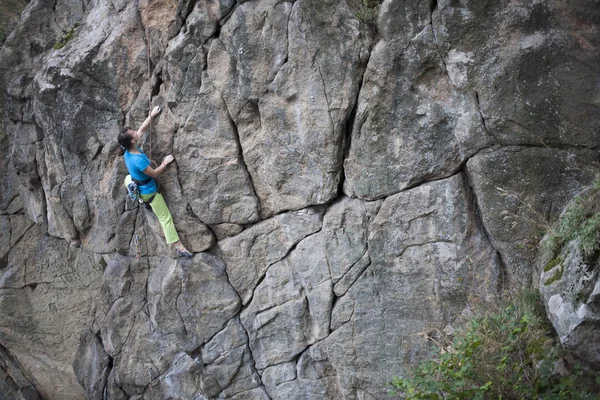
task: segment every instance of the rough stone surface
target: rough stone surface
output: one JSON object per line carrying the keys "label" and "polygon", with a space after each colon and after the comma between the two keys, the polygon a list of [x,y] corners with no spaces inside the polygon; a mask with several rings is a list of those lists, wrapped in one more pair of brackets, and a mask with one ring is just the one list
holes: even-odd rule
{"label": "rough stone surface", "polygon": [[[545,303],[547,315],[558,335],[561,343],[582,365],[594,371],[600,367],[600,346],[597,339],[600,334],[600,276],[598,272],[597,260],[592,261],[584,257],[581,252],[579,240],[573,240],[556,252],[542,251],[536,260],[536,264],[541,272],[539,283],[539,289]],[[543,246],[550,237],[545,237],[542,243]]]}
{"label": "rough stone surface", "polygon": [[532,277],[532,267],[539,242],[544,233],[557,218],[567,203],[589,183],[597,172],[594,168],[589,167],[598,161],[598,151],[574,149],[570,150],[509,146],[499,150],[491,150],[485,151],[470,159],[467,165],[469,180],[476,193],[482,220],[494,246],[500,253],[506,266],[507,278],[514,283],[527,284],[538,277]]}
{"label": "rough stone surface", "polygon": [[[65,241],[43,235],[36,225],[24,237],[9,254],[8,264],[3,270],[0,279],[0,312],[2,319],[0,326],[0,340],[24,369],[33,377],[35,386],[43,398],[82,398],[86,393],[77,383],[72,367],[73,357],[80,344],[80,334],[86,325],[90,325],[96,300],[99,296],[102,272],[102,257],[84,250],[71,248]],[[59,386],[55,382],[65,382]],[[40,353],[39,348],[46,349]]]}
{"label": "rough stone surface", "polygon": [[[0,272],[0,390],[25,399],[76,400],[87,399],[386,399],[388,381],[429,353],[425,336],[450,324],[473,299],[491,300],[504,285],[535,282],[537,241],[573,195],[590,183],[597,170],[600,123],[598,84],[600,9],[596,1],[384,0],[375,10],[356,0],[57,1],[30,0],[13,32],[0,48]],[[127,202],[122,184],[126,171],[114,137],[125,124],[138,128],[155,104],[163,109],[140,144],[156,164],[171,152],[176,158],[158,180],[182,241],[195,254],[191,260],[175,259],[154,213]],[[593,351],[599,332],[588,317],[597,306],[598,286],[591,288],[584,307],[571,303],[561,282],[547,286],[558,331],[572,321],[579,336],[563,331],[564,343],[576,352]],[[574,253],[568,258],[584,269]]]}
{"label": "rough stone surface", "polygon": [[463,162],[478,150],[491,145],[491,140],[479,116],[474,96],[456,86],[447,72],[437,44],[436,33],[432,27],[430,5],[426,2],[416,0],[407,2],[394,0],[383,3],[380,18],[382,39],[373,49],[365,75],[358,102],[348,157],[344,160],[345,174],[344,191],[349,195],[369,199],[375,199],[390,195],[426,180],[448,176],[458,170]]}
{"label": "rough stone surface", "polygon": [[[231,284],[239,294],[244,304],[249,302],[254,292],[256,285],[270,266],[283,258],[303,238],[321,229],[322,215],[318,209],[307,209],[301,211],[285,213],[262,222],[236,236],[222,240],[219,244],[223,258],[227,264],[228,273]],[[289,229],[292,225],[296,229]]]}
{"label": "rough stone surface", "polygon": [[40,400],[42,399],[33,382],[33,379],[3,346],[0,350],[1,359],[0,360],[0,400]]}

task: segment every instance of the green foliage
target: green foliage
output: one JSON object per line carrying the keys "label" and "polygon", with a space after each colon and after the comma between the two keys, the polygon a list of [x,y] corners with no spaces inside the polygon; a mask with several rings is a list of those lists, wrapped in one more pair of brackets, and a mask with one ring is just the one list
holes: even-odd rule
{"label": "green foliage", "polygon": [[580,239],[580,247],[582,252],[584,256],[590,258],[598,251],[600,246],[599,242],[600,232],[600,213],[597,213],[592,217],[583,222],[579,230],[578,235]]}
{"label": "green foliage", "polygon": [[556,257],[554,258],[548,262],[544,268],[544,272],[547,272],[553,269],[554,267],[562,262],[562,258],[560,257]]}
{"label": "green foliage", "polygon": [[379,8],[383,0],[361,0],[359,5],[355,14],[357,18],[368,25],[373,29],[379,12]]}
{"label": "green foliage", "polygon": [[554,341],[546,336],[551,329],[545,317],[543,306],[536,291],[524,290],[515,295],[510,302],[492,311],[481,311],[478,316],[469,321],[465,329],[455,337],[449,345],[440,346],[438,355],[433,359],[422,362],[410,377],[397,377],[392,380],[393,389],[405,399],[570,399],[598,399],[588,392],[589,383],[580,370],[573,370],[569,375],[561,377],[553,375],[554,365],[560,355]]}
{"label": "green foliage", "polygon": [[559,269],[554,273],[552,277],[545,281],[544,284],[546,286],[550,285],[562,279],[564,272],[564,267],[561,265]]}
{"label": "green foliage", "polygon": [[558,223],[558,227],[554,230],[546,243],[549,250],[556,255],[564,245],[573,240],[578,239],[581,252],[585,258],[589,260],[596,256],[600,250],[600,173],[594,181],[592,189],[581,196],[576,197],[573,203],[560,219]]}
{"label": "green foliage", "polygon": [[75,33],[76,28],[78,28],[80,24],[76,23],[56,42],[53,46],[53,49],[56,50],[62,49],[73,37]]}

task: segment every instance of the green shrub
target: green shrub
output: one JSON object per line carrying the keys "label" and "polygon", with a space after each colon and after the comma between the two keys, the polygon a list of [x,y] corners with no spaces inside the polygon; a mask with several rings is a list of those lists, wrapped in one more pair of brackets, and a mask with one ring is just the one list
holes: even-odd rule
{"label": "green shrub", "polygon": [[537,291],[523,290],[514,295],[511,301],[495,310],[479,312],[478,316],[470,320],[464,330],[455,336],[449,345],[439,347],[439,352],[433,359],[422,362],[413,372],[411,376],[393,378],[392,385],[395,392],[406,399],[575,399],[597,399],[589,392],[590,382],[579,370],[574,370],[567,376],[560,377],[553,374],[554,365],[561,355],[555,340],[546,335],[553,330],[545,317],[545,312]]}
{"label": "green shrub", "polygon": [[548,262],[544,268],[544,272],[547,272],[551,270],[557,265],[561,263],[562,263],[562,258],[558,257],[556,257],[554,258]]}
{"label": "green shrub", "polygon": [[578,239],[581,252],[585,258],[589,261],[599,254],[600,248],[600,173],[594,181],[592,189],[580,196],[576,197],[573,203],[565,212],[558,222],[558,226],[552,232],[546,243],[549,250],[556,255],[564,245],[570,241]]}
{"label": "green shrub", "polygon": [[383,0],[360,0],[356,8],[355,14],[358,19],[368,25],[371,29],[375,30],[375,26],[377,17],[379,12],[379,8]]}
{"label": "green shrub", "polygon": [[550,285],[556,282],[561,280],[563,276],[564,272],[564,267],[561,265],[559,269],[547,280],[543,284],[547,286]]}

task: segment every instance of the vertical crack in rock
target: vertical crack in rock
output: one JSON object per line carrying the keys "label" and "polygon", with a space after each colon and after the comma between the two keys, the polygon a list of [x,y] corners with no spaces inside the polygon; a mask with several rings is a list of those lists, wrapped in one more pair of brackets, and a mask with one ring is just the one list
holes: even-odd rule
{"label": "vertical crack in rock", "polygon": [[438,4],[437,0],[432,0],[430,7],[430,24],[432,31],[434,42],[436,49],[444,68],[445,73],[449,80],[452,85],[454,85],[447,70],[447,66],[445,61],[438,43],[437,36],[433,20],[433,16],[434,12],[438,9]]}
{"label": "vertical crack in rock", "polygon": [[[137,221],[140,210],[139,204],[137,207],[138,209],[134,214],[134,219],[131,225],[134,227],[134,229],[131,230],[131,235],[130,233],[128,241],[129,245],[129,249],[131,248],[131,244],[133,241],[133,239],[135,234],[135,227],[137,226]],[[127,206],[128,198],[126,198],[125,201],[125,206],[126,210],[124,211],[127,211]]]}
{"label": "vertical crack in rock", "polygon": [[[111,374],[114,368],[114,358],[107,354],[108,359],[108,363],[106,369],[106,383],[103,389],[102,398],[103,400],[108,398],[108,378]],[[123,389],[119,386],[118,386],[116,382],[113,382],[114,384],[122,390]],[[97,335],[101,343],[102,343],[102,339],[101,339],[100,335]]]}
{"label": "vertical crack in rock", "polygon": [[467,210],[472,209],[472,214],[471,216],[480,230],[484,233],[489,245],[495,253],[498,260],[499,275],[496,290],[499,294],[503,290],[507,283],[507,267],[505,262],[502,257],[501,253],[494,246],[491,236],[484,223],[482,218],[482,214],[479,205],[477,195],[474,189],[469,171],[465,160],[460,172],[466,177],[466,188],[467,200],[470,205]]}
{"label": "vertical crack in rock", "polygon": [[179,291],[175,297],[175,309],[181,321],[181,324],[183,328],[183,331],[186,336],[188,335],[188,331],[185,324],[185,321],[179,309],[178,305],[179,299],[183,292],[183,280],[181,280],[180,283],[179,287]]}
{"label": "vertical crack in rock", "polygon": [[327,102],[328,108],[328,116],[332,125],[333,128],[335,125],[331,116],[331,107],[332,103],[331,100],[327,94],[327,86],[324,78],[322,73],[321,66],[317,64],[317,69],[319,73],[321,80],[323,88],[323,94]]}
{"label": "vertical crack in rock", "polygon": [[161,86],[164,82],[162,78],[162,73],[160,70],[156,73],[152,72],[152,75],[150,79],[150,97],[152,98],[158,95],[160,91]]}
{"label": "vertical crack in rock", "polygon": [[487,135],[491,139],[494,144],[501,144],[499,140],[493,135],[489,129],[488,130],[487,124],[482,111],[478,92],[475,92],[475,98],[477,106],[477,111],[479,115],[483,128]]}
{"label": "vertical crack in rock", "polygon": [[[244,330],[246,341],[246,346],[247,346],[252,365],[253,370],[256,371],[256,372],[260,379],[261,384],[264,388],[265,387],[265,383],[263,381],[262,375],[260,371],[256,368],[256,363],[255,359],[256,359],[253,353],[250,343],[250,334],[248,330],[241,320],[240,319],[239,324]],[[238,317],[241,313],[241,309],[239,314],[238,312]],[[266,389],[265,392],[266,394]]]}
{"label": "vertical crack in rock", "polygon": [[[148,297],[151,266],[150,265],[150,257],[148,254],[148,247],[146,250],[147,253],[145,257],[144,255],[141,259],[145,260],[148,273],[146,277],[146,281],[144,287],[144,292],[142,296],[142,300],[143,304],[139,311],[145,313],[148,319],[153,330],[157,330],[157,326],[154,326],[154,323],[151,317],[151,313],[149,307],[149,302]],[[147,246],[147,240],[146,242],[146,248]]]}
{"label": "vertical crack in rock", "polygon": [[[253,177],[250,173],[246,163],[245,158],[237,125],[234,120],[227,105],[227,103],[223,97],[221,92],[218,91],[221,100],[225,106],[227,113],[228,119],[233,131],[235,138],[236,145],[240,160],[241,166],[247,174],[249,182],[251,187],[252,193],[258,202],[258,214],[260,214],[260,199],[257,195],[254,182]],[[259,119],[260,117],[260,111],[259,113]]]}
{"label": "vertical crack in rock", "polygon": [[[247,350],[250,355],[250,351],[249,346],[246,345],[244,350],[240,358],[240,362],[235,365],[235,367],[234,371],[231,375],[231,380],[223,387],[219,386],[221,390],[222,391],[226,389],[234,383],[238,374],[239,374],[242,369],[244,365],[243,358],[244,360],[244,355]],[[236,349],[231,349],[234,350]]]}
{"label": "vertical crack in rock", "polygon": [[147,32],[146,28],[143,23],[143,19],[141,13],[139,2],[139,0],[135,0],[134,4],[137,11],[138,20],[141,27],[144,32],[143,39],[145,45],[148,50],[149,43],[147,41]]}
{"label": "vertical crack in rock", "polygon": [[357,111],[358,103],[362,86],[362,76],[359,85],[359,89],[357,93],[354,105],[345,122],[345,127],[341,145],[342,149],[341,153],[340,172],[340,178],[338,186],[337,196],[330,203],[330,204],[344,195],[343,189],[345,181],[345,169],[344,165],[345,161],[349,156],[352,139],[352,135]]}
{"label": "vertical crack in rock", "polygon": [[280,39],[286,44],[285,52],[285,56],[282,63],[278,68],[277,72],[273,73],[273,78],[268,81],[265,85],[262,95],[267,94],[271,85],[275,80],[279,74],[279,73],[284,67],[287,63],[289,58],[289,41],[290,23],[291,17],[295,3],[292,6],[292,10],[288,13],[287,18],[285,34],[285,38]]}
{"label": "vertical crack in rock", "polygon": [[[179,3],[178,5],[178,9],[177,13],[181,19],[181,28],[182,28],[186,25],[187,21],[187,19],[193,10],[197,2],[197,0],[191,0],[186,3],[185,1]],[[173,39],[179,33],[175,33],[173,37],[169,38],[169,40]]]}
{"label": "vertical crack in rock", "polygon": [[4,256],[0,258],[0,270],[1,270],[5,269],[8,265],[8,261],[10,252],[9,250]]}

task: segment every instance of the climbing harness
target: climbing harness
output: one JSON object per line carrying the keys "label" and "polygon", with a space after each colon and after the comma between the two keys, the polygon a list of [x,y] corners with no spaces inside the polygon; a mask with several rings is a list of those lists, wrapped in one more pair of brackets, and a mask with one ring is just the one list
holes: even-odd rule
{"label": "climbing harness", "polygon": [[124,184],[126,188],[129,199],[133,202],[137,201],[144,206],[149,209],[152,207],[150,205],[155,198],[156,194],[161,192],[157,181],[157,190],[155,194],[151,197],[149,199],[145,200],[140,196],[139,189],[140,186],[150,183],[153,178],[149,178],[145,180],[141,181],[132,178],[131,175],[127,175],[124,180]]}
{"label": "climbing harness", "polygon": [[141,202],[141,198],[140,196],[138,184],[131,176],[132,175],[127,175],[124,181],[124,184],[127,190],[127,192],[129,199],[133,202],[137,201],[136,200]]}

